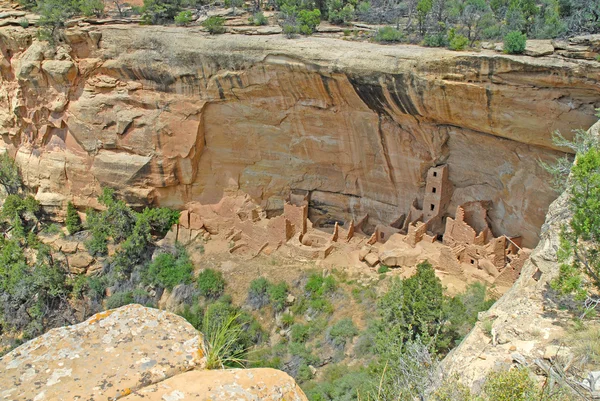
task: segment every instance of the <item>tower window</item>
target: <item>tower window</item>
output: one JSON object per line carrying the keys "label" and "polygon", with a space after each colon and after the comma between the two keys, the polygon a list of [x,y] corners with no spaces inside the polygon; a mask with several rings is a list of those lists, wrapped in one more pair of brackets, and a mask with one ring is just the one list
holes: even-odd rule
{"label": "tower window", "polygon": [[433,177],[437,177],[437,173],[435,170],[433,173]]}
{"label": "tower window", "polygon": [[437,189],[438,188],[434,187],[432,189],[432,193],[436,193]]}
{"label": "tower window", "polygon": [[431,204],[430,206],[430,210],[433,211],[434,211],[435,207],[435,205]]}

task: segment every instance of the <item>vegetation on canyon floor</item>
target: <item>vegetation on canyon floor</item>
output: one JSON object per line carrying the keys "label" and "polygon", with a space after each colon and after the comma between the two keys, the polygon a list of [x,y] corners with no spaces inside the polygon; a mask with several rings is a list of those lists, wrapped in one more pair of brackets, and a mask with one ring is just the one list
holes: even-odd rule
{"label": "vegetation on canyon floor", "polygon": [[[322,19],[338,25],[348,25],[352,22],[389,25],[378,29],[372,36],[375,41],[420,43],[425,46],[442,47],[459,50],[474,46],[480,41],[504,40],[506,53],[523,53],[525,38],[553,38],[600,32],[600,3],[595,0],[396,0],[392,1],[374,0],[274,0],[267,2],[257,1],[226,0],[222,5],[236,9],[243,8],[252,14],[251,22],[260,25],[268,23],[262,10],[278,10],[277,20],[288,37],[312,34]],[[64,27],[67,20],[76,16],[104,16],[108,7],[117,9],[119,15],[135,14],[140,15],[144,24],[169,24],[188,25],[194,20],[194,14],[200,15],[206,6],[215,5],[207,0],[145,0],[142,7],[132,7],[121,0],[52,0],[19,0],[20,4],[41,14],[40,25],[43,38],[52,39],[60,28]],[[201,24],[212,34],[223,33],[225,19],[218,16],[211,16]]]}

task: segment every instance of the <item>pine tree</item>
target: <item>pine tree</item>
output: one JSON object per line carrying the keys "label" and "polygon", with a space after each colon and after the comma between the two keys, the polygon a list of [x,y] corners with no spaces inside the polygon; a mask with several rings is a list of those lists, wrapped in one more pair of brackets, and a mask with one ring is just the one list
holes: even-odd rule
{"label": "pine tree", "polygon": [[81,230],[82,228],[82,223],[80,218],[75,207],[72,202],[68,202],[67,209],[66,225],[69,233],[71,235]]}

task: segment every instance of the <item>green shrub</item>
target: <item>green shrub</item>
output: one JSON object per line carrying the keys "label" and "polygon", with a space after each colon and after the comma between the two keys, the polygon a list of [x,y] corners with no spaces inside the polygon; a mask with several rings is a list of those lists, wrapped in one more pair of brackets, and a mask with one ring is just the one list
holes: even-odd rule
{"label": "green shrub", "polygon": [[436,390],[432,396],[432,401],[474,401],[474,398],[469,388],[463,384],[458,381],[458,378],[453,377],[444,381],[440,387]]}
{"label": "green shrub", "polygon": [[105,255],[108,250],[108,238],[109,228],[106,221],[101,214],[93,210],[89,209],[86,213],[86,228],[91,231],[91,236],[85,243],[86,248],[92,256]]}
{"label": "green shrub", "polygon": [[380,274],[384,274],[390,271],[390,269],[387,265],[381,264],[378,269],[377,272]]}
{"label": "green shrub", "polygon": [[347,318],[344,318],[335,323],[331,328],[329,332],[329,336],[330,340],[334,346],[339,347],[344,347],[346,344],[346,342],[351,340],[358,334],[358,330],[351,319]]}
{"label": "green shrub", "polygon": [[309,301],[309,307],[313,312],[331,314],[334,310],[333,306],[329,300],[322,298],[314,298]]}
{"label": "green shrub", "polygon": [[26,29],[27,28],[29,27],[29,22],[27,18],[21,18],[18,22],[21,27]]}
{"label": "green shrub", "polygon": [[449,49],[456,51],[461,51],[465,49],[468,45],[469,41],[467,37],[461,34],[456,33],[454,29],[451,29],[448,37],[449,43],[448,45]]}
{"label": "green shrub", "polygon": [[305,290],[308,296],[313,299],[322,297],[327,295],[331,295],[337,288],[337,283],[334,277],[331,275],[324,277],[319,273],[312,273],[309,277],[305,286]]}
{"label": "green shrub", "polygon": [[310,328],[308,325],[298,324],[294,324],[291,328],[290,334],[290,338],[292,342],[297,343],[303,343],[307,341],[309,337],[309,332]]}
{"label": "green shrub", "polygon": [[596,61],[600,62],[600,55],[597,55],[596,57]]}
{"label": "green shrub", "polygon": [[518,31],[512,31],[507,33],[504,39],[504,52],[510,54],[520,54],[524,52],[526,46],[526,42],[527,38],[526,35]]}
{"label": "green shrub", "polygon": [[369,393],[372,389],[376,381],[365,368],[349,367],[342,364],[328,364],[323,370],[322,376],[318,382],[313,382],[313,386],[304,386],[303,388],[309,400],[324,401],[335,401],[340,400],[344,401],[357,400],[379,400],[383,398],[372,397],[368,397]]}
{"label": "green shrub", "polygon": [[290,39],[294,37],[300,33],[299,27],[292,23],[286,22],[282,24],[282,30],[284,35],[289,39]]}
{"label": "green shrub", "polygon": [[223,34],[225,31],[224,22],[225,22],[224,18],[217,16],[212,16],[208,18],[202,23],[203,27],[207,29],[210,34]]}
{"label": "green shrub", "polygon": [[104,12],[104,8],[105,8],[103,0],[81,0],[79,3],[79,8],[81,13],[85,16],[90,17],[94,16],[99,17],[103,16]]}
{"label": "green shrub", "polygon": [[448,45],[448,40],[446,35],[445,32],[440,32],[438,33],[425,35],[424,39],[423,40],[423,45],[427,47],[444,47]]}
{"label": "green shrub", "polygon": [[299,32],[304,35],[311,35],[319,24],[321,14],[319,9],[315,9],[311,11],[307,10],[300,10],[296,18],[299,25]]}
{"label": "green shrub", "polygon": [[144,281],[149,284],[160,286],[169,290],[179,284],[188,284],[192,282],[192,278],[193,266],[184,248],[178,247],[176,256],[170,253],[161,253],[152,261],[144,272]]}
{"label": "green shrub", "polygon": [[343,0],[327,0],[328,14],[328,20],[335,24],[346,24],[354,18],[354,7],[351,3],[344,4]]}
{"label": "green shrub", "polygon": [[143,21],[146,24],[158,24],[172,22],[181,10],[181,0],[144,0],[143,6],[141,9]]}
{"label": "green shrub", "polygon": [[267,17],[265,16],[263,12],[256,12],[249,18],[249,22],[254,25],[256,26],[267,25],[268,21]]}
{"label": "green shrub", "polygon": [[270,282],[264,277],[259,277],[261,278],[254,279],[250,284],[247,301],[250,306],[254,309],[259,309],[267,305],[270,301],[270,297],[269,290],[271,286]]}
{"label": "green shrub", "polygon": [[390,26],[385,26],[385,27],[378,29],[375,35],[374,40],[378,42],[384,42],[388,43],[395,42],[400,42],[404,40],[404,35],[401,31]]}
{"label": "green shrub", "polygon": [[503,401],[507,400],[516,401],[526,401],[535,399],[536,389],[536,385],[527,369],[522,368],[505,371],[493,372],[489,374],[483,387],[483,391],[486,401]]}
{"label": "green shrub", "polygon": [[221,272],[210,269],[206,269],[200,273],[197,278],[197,286],[200,294],[206,297],[215,299],[219,297],[223,292],[225,287],[225,281],[223,277]]}
{"label": "green shrub", "polygon": [[66,222],[66,226],[68,231],[71,235],[81,230],[82,228],[82,223],[78,213],[74,206],[72,202],[68,202],[67,209]]}
{"label": "green shrub", "polygon": [[283,326],[286,327],[293,325],[295,320],[293,314],[289,313],[287,313],[282,316],[281,321]]}
{"label": "green shrub", "polygon": [[187,25],[192,22],[193,16],[191,11],[187,10],[178,13],[174,18],[174,20],[177,25],[183,26]]}
{"label": "green shrub", "polygon": [[126,291],[124,292],[117,292],[112,295],[106,299],[105,304],[106,309],[113,309],[118,308],[122,306],[130,304],[134,302],[133,295],[131,291]]}
{"label": "green shrub", "polygon": [[153,232],[162,237],[169,231],[174,224],[178,223],[180,215],[179,211],[164,207],[159,208],[145,208],[142,213],[143,217],[147,219],[151,227]]}
{"label": "green shrub", "polygon": [[284,281],[279,283],[270,285],[268,290],[270,299],[274,310],[277,312],[284,310],[288,292],[288,285]]}
{"label": "green shrub", "polygon": [[43,232],[50,235],[58,234],[62,233],[60,226],[55,223],[52,223],[44,227]]}

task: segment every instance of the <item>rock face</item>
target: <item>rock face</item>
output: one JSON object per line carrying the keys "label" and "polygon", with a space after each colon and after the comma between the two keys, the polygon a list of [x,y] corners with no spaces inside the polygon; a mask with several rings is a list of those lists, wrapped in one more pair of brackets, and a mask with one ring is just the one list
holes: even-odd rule
{"label": "rock face", "polygon": [[[556,253],[559,248],[561,226],[570,219],[567,194],[563,193],[550,207],[542,231],[540,242],[522,268],[521,275],[509,291],[504,294],[479,321],[488,320],[492,323],[491,332],[485,333],[481,322],[474,328],[458,347],[447,356],[444,362],[446,372],[451,375],[458,374],[467,385],[477,388],[489,372],[503,366],[509,366],[514,361],[520,363],[531,363],[559,353],[553,351],[557,344],[561,344],[565,332],[560,321],[570,322],[572,317],[564,312],[562,315],[548,290],[549,283],[559,274],[560,267]],[[589,130],[593,135],[600,135],[600,121]]]}
{"label": "rock face", "polygon": [[124,398],[127,401],[135,401],[139,400],[148,401],[180,400],[201,401],[207,400],[216,401],[252,401],[256,400],[271,401],[305,401],[306,398],[302,391],[291,377],[285,373],[274,369],[263,369],[232,370],[218,371],[190,371],[143,389]]}
{"label": "rock face", "polygon": [[100,313],[77,325],[55,329],[15,349],[0,359],[0,397],[4,400],[114,400],[118,399],[173,400],[204,400],[209,398],[215,400],[306,400],[305,396],[292,379],[284,373],[271,369],[259,369],[224,371],[203,371],[205,364],[205,351],[199,334],[186,320],[174,314],[136,305],[129,305]]}
{"label": "rock face", "polygon": [[431,166],[447,163],[454,191],[447,210],[474,200],[491,201],[490,222],[495,235],[523,236],[524,246],[534,246],[548,206],[556,194],[547,186],[548,178],[537,160],[551,161],[562,153],[551,143],[551,133],[557,129],[568,135],[571,129],[591,126],[595,107],[600,107],[600,62],[555,57],[506,56],[486,51],[480,53],[458,52],[409,46],[387,46],[322,38],[287,39],[279,37],[221,35],[211,37],[194,28],[123,26],[107,26],[72,28],[65,32],[66,43],[53,49],[33,39],[35,31],[14,27],[0,27],[0,83],[0,145],[16,156],[27,185],[36,190],[36,198],[48,207],[62,208],[68,199],[80,206],[93,206],[101,185],[115,187],[132,203],[153,203],[180,208],[189,202],[216,203],[227,193],[247,193],[269,212],[280,211],[290,193],[310,193],[312,218],[346,223],[369,212],[369,222],[389,224],[408,212],[413,202],[422,203],[426,173]]}

